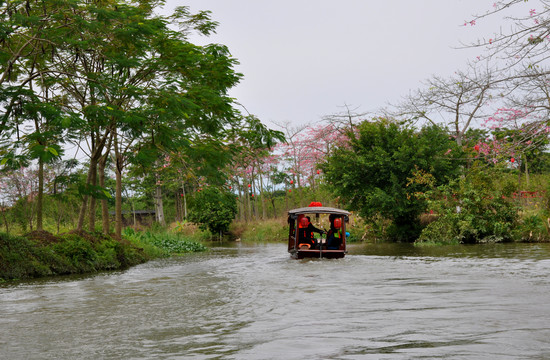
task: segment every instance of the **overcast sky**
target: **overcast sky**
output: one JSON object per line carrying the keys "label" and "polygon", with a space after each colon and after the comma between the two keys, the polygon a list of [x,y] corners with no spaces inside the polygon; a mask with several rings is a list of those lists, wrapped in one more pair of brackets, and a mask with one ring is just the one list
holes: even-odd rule
{"label": "overcast sky", "polygon": [[374,111],[390,102],[395,103],[410,91],[421,87],[421,82],[432,75],[451,76],[454,70],[465,69],[466,61],[475,59],[478,49],[459,50],[460,43],[473,41],[490,35],[498,29],[499,22],[463,26],[464,22],[471,19],[473,14],[483,13],[492,8],[494,0],[276,0],[167,0],[167,9],[179,5],[188,5],[192,12],[210,9],[212,18],[220,23],[216,34],[207,38],[192,38],[195,43],[220,43],[226,45],[240,64],[236,70],[244,74],[244,80],[229,93],[267,125],[289,122],[295,125],[318,122],[322,116],[340,112],[344,103],[363,112]]}

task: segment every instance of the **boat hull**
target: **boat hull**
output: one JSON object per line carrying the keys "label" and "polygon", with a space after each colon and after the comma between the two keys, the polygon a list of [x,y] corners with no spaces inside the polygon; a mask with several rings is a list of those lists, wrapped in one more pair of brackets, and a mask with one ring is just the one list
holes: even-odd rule
{"label": "boat hull", "polygon": [[294,249],[290,251],[291,256],[296,259],[313,258],[323,258],[334,259],[343,258],[345,255],[345,250],[320,250],[316,249],[310,250],[294,250]]}

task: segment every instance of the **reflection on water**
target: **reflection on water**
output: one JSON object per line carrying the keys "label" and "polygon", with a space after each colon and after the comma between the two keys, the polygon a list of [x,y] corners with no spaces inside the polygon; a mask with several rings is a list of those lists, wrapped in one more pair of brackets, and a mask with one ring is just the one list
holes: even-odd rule
{"label": "reflection on water", "polygon": [[291,260],[284,244],[245,245],[225,244],[215,248],[209,253],[155,261],[125,271],[78,278],[51,279],[0,287],[0,358],[13,359],[295,359],[488,359],[550,359],[549,291],[550,244],[503,244],[477,246],[432,247],[386,244],[352,245],[348,256],[338,260]]}

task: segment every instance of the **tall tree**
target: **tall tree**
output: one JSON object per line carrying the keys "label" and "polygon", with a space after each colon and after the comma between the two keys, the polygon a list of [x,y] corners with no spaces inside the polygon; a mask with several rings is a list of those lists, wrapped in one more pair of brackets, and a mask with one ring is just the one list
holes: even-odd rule
{"label": "tall tree", "polygon": [[[206,13],[191,15],[186,7],[178,8],[171,17],[156,16],[153,11],[158,2],[142,0],[135,4],[115,0],[90,4],[76,4],[71,16],[74,23],[72,40],[63,50],[56,53],[59,59],[59,73],[67,75],[51,80],[57,85],[56,90],[69,98],[71,107],[78,109],[86,125],[81,128],[81,139],[87,140],[90,163],[85,193],[95,198],[103,192],[97,185],[98,162],[112,149],[117,178],[116,204],[116,233],[120,236],[121,186],[122,172],[134,153],[144,150],[150,155],[185,145],[187,136],[192,133],[216,134],[233,121],[232,99],[227,96],[227,90],[238,82],[240,77],[233,69],[234,61],[225,47],[218,45],[197,46],[187,41],[188,30],[198,31],[206,35],[213,31],[216,24],[210,21]],[[93,227],[95,210],[94,200],[89,207],[85,196],[78,227],[84,226],[85,209],[89,209],[89,224]],[[182,25],[182,32],[174,31],[169,25]],[[107,148],[112,139],[112,148]]]}
{"label": "tall tree", "polygon": [[486,67],[482,68],[480,63],[470,63],[467,71],[456,71],[453,76],[446,78],[434,75],[424,83],[423,87],[409,94],[402,103],[398,105],[393,115],[402,120],[422,120],[434,125],[440,125],[447,129],[455,138],[458,145],[462,145],[465,133],[473,126],[479,125],[479,122],[491,115],[489,103],[497,94],[502,81],[499,77],[499,73]]}
{"label": "tall tree", "polygon": [[0,1],[0,17],[2,21],[0,27],[0,148],[0,155],[4,155],[1,164],[15,166],[22,165],[15,160],[24,158],[38,160],[37,230],[42,230],[42,207],[44,187],[44,164],[61,154],[60,145],[67,137],[66,129],[74,118],[70,115],[71,111],[63,108],[64,99],[52,92],[50,79],[58,74],[53,66],[55,53],[61,48],[66,41],[68,27],[62,16],[71,11],[71,4],[62,2],[26,1]]}
{"label": "tall tree", "polygon": [[340,147],[328,157],[326,163],[322,165],[326,180],[334,192],[347,207],[366,217],[372,217],[378,214],[391,220],[393,224],[390,236],[400,240],[412,240],[419,234],[420,228],[418,216],[425,208],[425,203],[414,196],[415,192],[423,191],[425,185],[412,181],[418,171],[432,175],[438,184],[457,175],[458,162],[451,159],[460,155],[457,144],[449,138],[445,131],[436,126],[426,127],[417,132],[409,128],[404,128],[386,120],[379,120],[375,122],[364,122],[358,126],[357,139],[350,139],[349,146]]}

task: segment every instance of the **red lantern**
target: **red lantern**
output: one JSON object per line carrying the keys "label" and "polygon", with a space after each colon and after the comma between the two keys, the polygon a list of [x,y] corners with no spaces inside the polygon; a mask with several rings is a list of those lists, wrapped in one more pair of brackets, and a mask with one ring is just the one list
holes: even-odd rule
{"label": "red lantern", "polygon": [[251,194],[251,197],[254,197],[254,194]]}
{"label": "red lantern", "polygon": [[248,184],[249,189],[251,186],[251,184]]}
{"label": "red lantern", "polygon": [[320,174],[320,170],[317,170],[317,174],[319,175]]}
{"label": "red lantern", "polygon": [[515,158],[512,157],[510,161],[513,163],[515,162]]}
{"label": "red lantern", "polygon": [[479,145],[476,144],[474,147],[474,150],[478,152],[479,152],[480,148]]}
{"label": "red lantern", "polygon": [[232,186],[229,186],[230,191],[232,188]]}
{"label": "red lantern", "polygon": [[289,189],[289,193],[293,190]]}
{"label": "red lantern", "polygon": [[294,183],[293,180],[290,180],[290,184],[293,184]]}

